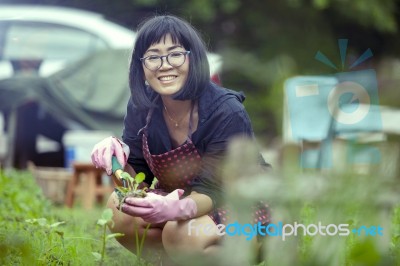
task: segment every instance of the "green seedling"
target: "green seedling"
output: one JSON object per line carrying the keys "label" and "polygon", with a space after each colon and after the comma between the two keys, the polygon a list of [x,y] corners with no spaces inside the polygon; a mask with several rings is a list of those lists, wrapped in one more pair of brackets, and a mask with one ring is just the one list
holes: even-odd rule
{"label": "green seedling", "polygon": [[121,233],[117,233],[109,234],[107,236],[106,230],[108,223],[112,228],[114,225],[114,223],[112,219],[113,215],[113,214],[112,210],[108,208],[103,211],[101,218],[97,220],[97,225],[101,226],[103,230],[102,237],[102,248],[101,253],[96,252],[92,252],[93,256],[94,256],[96,261],[100,262],[100,265],[102,265],[104,261],[105,255],[106,246],[106,242],[110,239],[122,236],[124,236],[125,235]]}
{"label": "green seedling", "polygon": [[123,186],[117,186],[116,189],[120,203],[122,203],[125,198],[129,196],[135,197],[139,197],[143,198],[147,195],[146,193],[147,187],[139,188],[140,184],[145,180],[145,174],[141,172],[137,174],[134,178],[127,172],[123,171],[122,167],[114,155],[112,158],[112,170],[114,174],[123,184]]}
{"label": "green seedling", "polygon": [[[117,186],[116,188],[119,200],[120,205],[126,197],[137,197],[142,198],[146,197],[147,193],[145,192],[149,189],[147,187],[139,188],[140,184],[145,180],[145,174],[141,172],[137,174],[136,174],[135,178],[133,178],[126,172],[122,172],[119,176],[118,178],[120,178],[126,186]],[[158,182],[157,178],[155,176],[150,187],[150,189],[155,189],[155,187]]]}
{"label": "green seedling", "polygon": [[130,196],[133,197],[138,197],[142,198],[146,196],[147,195],[146,193],[147,187],[140,189],[139,186],[144,180],[145,178],[145,174],[141,172],[136,175],[134,179],[126,172],[122,172],[119,177],[123,182],[127,186],[117,186],[116,188],[119,193],[118,192],[120,200],[120,201],[126,197]]}

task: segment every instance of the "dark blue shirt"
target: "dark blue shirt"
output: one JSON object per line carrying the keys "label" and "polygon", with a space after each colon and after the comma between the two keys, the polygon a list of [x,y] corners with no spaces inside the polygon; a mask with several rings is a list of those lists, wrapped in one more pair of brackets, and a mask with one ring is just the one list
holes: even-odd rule
{"label": "dark blue shirt", "polygon": [[[192,141],[196,148],[202,159],[202,167],[197,177],[195,177],[191,184],[192,191],[208,195],[213,200],[214,206],[219,205],[222,193],[222,182],[219,175],[222,165],[221,161],[225,155],[229,141],[234,137],[239,136],[246,136],[250,138],[254,137],[253,131],[249,117],[242,103],[245,98],[243,94],[220,87],[212,83],[208,87],[202,94],[198,100],[198,125],[196,130],[192,135]],[[150,184],[154,176],[147,164],[144,158],[142,148],[142,129],[146,123],[146,119],[149,109],[137,109],[130,100],[128,104],[126,116],[124,122],[123,140],[130,148],[130,155],[127,162],[133,167],[136,173],[141,172],[145,173],[146,177],[145,183]],[[162,112],[162,108],[156,107],[153,113],[147,129],[148,135],[148,142],[150,153],[154,155],[166,153],[172,149],[172,145]],[[261,159],[261,165],[268,165]],[[161,101],[159,105],[162,106]]]}

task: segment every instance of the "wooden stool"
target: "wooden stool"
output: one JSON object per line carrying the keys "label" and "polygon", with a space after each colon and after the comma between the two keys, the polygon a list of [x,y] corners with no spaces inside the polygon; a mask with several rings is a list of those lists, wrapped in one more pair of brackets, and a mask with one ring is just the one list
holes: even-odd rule
{"label": "wooden stool", "polygon": [[[101,169],[97,169],[93,164],[89,163],[74,163],[73,168],[74,172],[70,181],[68,185],[66,198],[65,203],[68,207],[72,208],[76,194],[80,194],[82,198],[82,204],[85,209],[91,209],[96,201],[102,204],[103,196],[108,196],[113,192],[112,181],[110,177],[110,185],[106,186],[102,185],[102,177],[105,172]],[[86,182],[82,182],[81,176],[86,177]]]}

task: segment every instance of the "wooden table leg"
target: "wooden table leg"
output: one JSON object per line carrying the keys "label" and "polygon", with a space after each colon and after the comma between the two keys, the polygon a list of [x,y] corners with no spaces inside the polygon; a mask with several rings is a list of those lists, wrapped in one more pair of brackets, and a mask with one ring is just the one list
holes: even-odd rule
{"label": "wooden table leg", "polygon": [[79,175],[80,174],[75,171],[70,180],[68,183],[67,191],[66,196],[65,203],[67,207],[71,208],[73,207],[75,192],[76,186],[78,182]]}

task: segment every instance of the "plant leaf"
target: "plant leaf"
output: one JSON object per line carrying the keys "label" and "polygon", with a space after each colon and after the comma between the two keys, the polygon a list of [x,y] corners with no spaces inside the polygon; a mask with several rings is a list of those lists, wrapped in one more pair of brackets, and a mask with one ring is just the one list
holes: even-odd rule
{"label": "plant leaf", "polygon": [[125,187],[119,186],[117,186],[116,189],[123,194],[126,194],[129,190],[130,189]]}
{"label": "plant leaf", "polygon": [[124,171],[121,175],[121,178],[127,180],[131,183],[132,183],[134,179],[133,179],[129,173],[125,172]]}
{"label": "plant leaf", "polygon": [[108,208],[104,210],[102,214],[102,217],[101,218],[105,220],[110,221],[112,220],[113,214],[112,210],[109,208]]}
{"label": "plant leaf", "polygon": [[101,254],[97,252],[92,252],[93,256],[95,257],[95,261],[101,261]]}
{"label": "plant leaf", "polygon": [[65,221],[60,221],[62,222],[57,222],[50,225],[50,227],[54,228],[59,226],[60,225],[65,224]]}
{"label": "plant leaf", "polygon": [[41,218],[37,219],[38,224],[41,226],[46,226],[47,224],[47,219],[45,218]]}
{"label": "plant leaf", "polygon": [[124,236],[124,234],[122,233],[113,233],[115,234],[110,234],[106,236],[106,239],[108,239]]}
{"label": "plant leaf", "polygon": [[45,218],[40,218],[36,219],[28,219],[24,221],[31,224],[37,224],[41,226],[46,226],[47,224],[47,219]]}
{"label": "plant leaf", "polygon": [[98,225],[103,226],[108,223],[108,221],[104,219],[98,219],[97,224]]}
{"label": "plant leaf", "polygon": [[156,184],[157,186],[158,181],[159,180],[155,177],[154,176],[152,183],[150,187],[150,189],[155,189]]}
{"label": "plant leaf", "polygon": [[145,179],[145,174],[143,172],[139,172],[135,177],[135,182],[138,184],[142,183]]}

